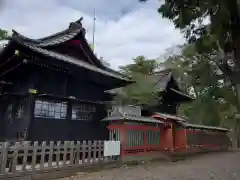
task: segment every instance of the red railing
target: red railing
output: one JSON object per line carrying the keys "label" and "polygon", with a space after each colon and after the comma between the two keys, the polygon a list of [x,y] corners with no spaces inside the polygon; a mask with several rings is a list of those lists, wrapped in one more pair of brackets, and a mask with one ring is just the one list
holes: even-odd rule
{"label": "red railing", "polygon": [[121,155],[123,156],[136,155],[140,155],[153,152],[199,152],[203,150],[207,150],[211,151],[211,150],[227,148],[227,138],[226,134],[214,132],[210,133],[205,133],[199,130],[192,130],[182,129],[178,130],[176,129],[173,134],[172,128],[156,127],[149,126],[143,125],[110,125],[109,127],[110,131],[118,132],[118,136],[121,143]]}
{"label": "red railing", "polygon": [[188,149],[196,149],[197,151],[206,150],[211,150],[224,149],[228,148],[229,144],[229,140],[226,133],[224,132],[218,132],[212,131],[212,132],[197,130],[187,130],[186,138],[187,140]]}
{"label": "red railing", "polygon": [[122,148],[121,152],[122,156],[135,155],[142,154],[150,152],[154,152],[163,150],[162,146],[161,145],[161,131],[159,127],[154,127],[143,125],[110,125],[109,128],[111,130],[115,129],[120,129],[121,131],[121,140]]}

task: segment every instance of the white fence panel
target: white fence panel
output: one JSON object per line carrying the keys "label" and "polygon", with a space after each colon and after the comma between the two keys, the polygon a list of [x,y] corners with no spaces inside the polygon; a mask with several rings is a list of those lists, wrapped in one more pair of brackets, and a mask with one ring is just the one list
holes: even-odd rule
{"label": "white fence panel", "polygon": [[[10,173],[42,170],[47,168],[48,169],[65,167],[71,165],[89,165],[102,164],[102,162],[106,163],[117,160],[113,158],[108,158],[108,157],[120,155],[120,141],[116,142],[117,141],[85,141],[81,142],[79,141],[75,142],[71,141],[57,142],[30,142],[24,141],[26,142],[15,142],[15,144],[11,145],[7,142],[3,143],[0,147],[0,180],[2,175],[6,173]],[[106,146],[107,151],[103,150]],[[107,156],[106,158],[103,156]]]}
{"label": "white fence panel", "polygon": [[110,156],[116,156],[120,155],[121,144],[120,141],[104,141],[104,155],[105,157]]}

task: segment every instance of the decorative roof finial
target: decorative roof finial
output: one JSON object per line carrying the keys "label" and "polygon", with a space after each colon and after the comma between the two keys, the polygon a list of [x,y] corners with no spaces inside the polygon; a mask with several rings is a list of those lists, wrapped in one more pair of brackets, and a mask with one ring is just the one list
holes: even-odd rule
{"label": "decorative roof finial", "polygon": [[83,17],[80,18],[80,19],[75,22],[75,23],[83,25],[82,24]]}
{"label": "decorative roof finial", "polygon": [[82,28],[82,23],[83,17],[81,17],[81,18],[74,22],[71,22],[69,26],[69,28],[80,29]]}

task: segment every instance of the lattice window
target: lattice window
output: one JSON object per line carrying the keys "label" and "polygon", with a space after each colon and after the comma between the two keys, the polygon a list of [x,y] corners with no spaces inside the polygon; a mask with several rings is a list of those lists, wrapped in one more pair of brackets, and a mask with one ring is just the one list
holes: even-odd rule
{"label": "lattice window", "polygon": [[8,103],[8,106],[6,110],[6,114],[5,116],[6,118],[8,123],[12,123],[15,119],[18,119],[23,117],[24,107],[24,100],[14,100],[16,101],[12,101],[9,105]]}
{"label": "lattice window", "polygon": [[13,105],[11,104],[9,104],[6,111],[6,118],[8,123],[12,123],[13,119]]}
{"label": "lattice window", "polygon": [[66,118],[67,110],[67,104],[64,102],[55,102],[39,100],[36,100],[35,105],[35,109],[34,113],[35,117],[53,118],[54,119],[64,119]]}
{"label": "lattice window", "polygon": [[200,134],[196,132],[196,131],[192,129],[188,129],[187,132],[187,142],[189,146],[194,145],[198,145],[199,143],[200,138]]}
{"label": "lattice window", "polygon": [[160,131],[146,131],[146,140],[148,145],[159,145],[160,143]]}
{"label": "lattice window", "polygon": [[21,101],[21,102],[18,107],[17,110],[17,112],[16,117],[19,118],[23,117],[24,109],[24,101]]}
{"label": "lattice window", "polygon": [[126,133],[126,147],[129,148],[135,148],[133,147],[143,146],[144,144],[144,132],[140,130],[127,130]]}
{"label": "lattice window", "polygon": [[91,120],[93,119],[93,115],[96,111],[96,107],[95,104],[79,104],[77,105],[73,105],[72,110],[72,120]]}

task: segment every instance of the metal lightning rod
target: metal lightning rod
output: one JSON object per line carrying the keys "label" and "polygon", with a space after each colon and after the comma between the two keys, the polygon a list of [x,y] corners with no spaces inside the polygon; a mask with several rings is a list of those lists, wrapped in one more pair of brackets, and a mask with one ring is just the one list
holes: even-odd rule
{"label": "metal lightning rod", "polygon": [[95,25],[96,17],[95,13],[95,9],[94,7],[94,11],[93,22],[93,37],[92,41],[93,45],[93,51],[94,53],[95,45]]}

